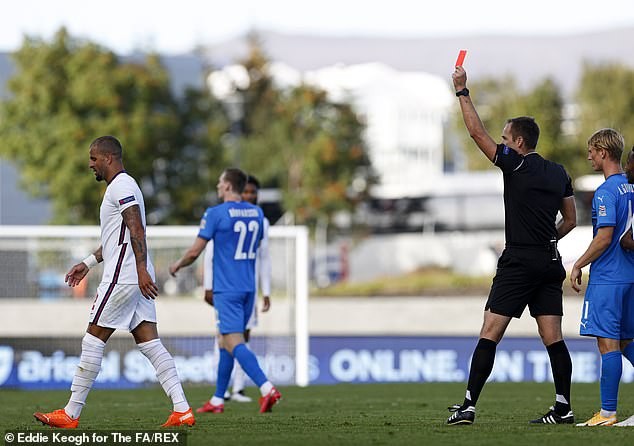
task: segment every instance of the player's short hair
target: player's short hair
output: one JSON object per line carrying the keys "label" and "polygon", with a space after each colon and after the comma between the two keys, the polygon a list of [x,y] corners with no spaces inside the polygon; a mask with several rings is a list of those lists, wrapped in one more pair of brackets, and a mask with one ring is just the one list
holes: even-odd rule
{"label": "player's short hair", "polygon": [[247,176],[247,180],[246,184],[251,184],[255,186],[255,188],[259,190],[261,188],[259,180],[254,176],[249,174]]}
{"label": "player's short hair", "polygon": [[619,132],[611,128],[603,128],[593,133],[588,140],[587,144],[597,149],[602,149],[606,151],[612,160],[620,162],[625,143],[624,138]]}
{"label": "player's short hair", "polygon": [[539,127],[533,117],[521,116],[522,117],[511,118],[507,120],[507,124],[511,124],[510,132],[514,141],[517,137],[521,136],[524,140],[525,145],[530,149],[535,149],[537,145],[540,133]]}
{"label": "player's short hair", "polygon": [[225,181],[230,183],[234,192],[241,194],[243,191],[247,182],[247,176],[241,169],[235,168],[226,168],[223,173]]}
{"label": "player's short hair", "polygon": [[111,154],[117,158],[122,159],[122,146],[118,139],[113,136],[107,135],[96,138],[90,145],[90,149],[94,147],[103,153],[107,153]]}

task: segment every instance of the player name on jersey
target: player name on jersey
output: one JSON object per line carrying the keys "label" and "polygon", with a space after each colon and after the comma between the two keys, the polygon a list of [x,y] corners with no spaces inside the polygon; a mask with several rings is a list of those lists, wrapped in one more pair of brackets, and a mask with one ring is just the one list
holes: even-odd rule
{"label": "player name on jersey", "polygon": [[634,193],[634,184],[627,183],[623,183],[618,186],[618,189],[621,195],[623,195],[629,193]]}
{"label": "player name on jersey", "polygon": [[257,217],[259,216],[258,211],[257,209],[247,209],[229,208],[228,211],[230,217]]}

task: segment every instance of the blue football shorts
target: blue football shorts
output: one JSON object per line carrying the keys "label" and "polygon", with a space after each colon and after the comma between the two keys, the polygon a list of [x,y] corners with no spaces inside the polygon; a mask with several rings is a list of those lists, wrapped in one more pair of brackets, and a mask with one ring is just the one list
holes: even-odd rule
{"label": "blue football shorts", "polygon": [[214,293],[214,307],[216,311],[216,321],[220,334],[243,333],[252,314],[255,301],[255,292],[241,292],[237,293],[223,292]]}
{"label": "blue football shorts", "polygon": [[586,291],[582,309],[580,328],[580,335],[591,336],[613,339],[629,339],[634,338],[634,284],[589,284]]}

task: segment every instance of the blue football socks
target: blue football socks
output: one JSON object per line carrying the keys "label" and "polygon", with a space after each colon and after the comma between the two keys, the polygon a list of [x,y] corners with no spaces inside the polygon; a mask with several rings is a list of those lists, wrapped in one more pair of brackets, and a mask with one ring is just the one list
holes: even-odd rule
{"label": "blue football socks", "polygon": [[259,365],[255,354],[243,343],[236,345],[233,351],[233,355],[244,371],[258,387],[267,382],[267,378]]}
{"label": "blue football socks", "polygon": [[602,355],[602,361],[600,387],[602,409],[606,411],[616,411],[617,406],[618,392],[622,371],[622,355],[620,351],[612,351]]}
{"label": "blue football socks", "polygon": [[214,396],[220,398],[224,399],[224,396],[228,387],[234,365],[234,359],[230,353],[224,348],[219,349],[220,356],[218,366],[218,373],[216,389]]}

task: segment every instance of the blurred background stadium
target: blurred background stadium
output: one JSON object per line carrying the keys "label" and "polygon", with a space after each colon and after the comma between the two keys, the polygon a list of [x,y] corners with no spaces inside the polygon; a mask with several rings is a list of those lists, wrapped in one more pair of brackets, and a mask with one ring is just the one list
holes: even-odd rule
{"label": "blurred background stadium", "polygon": [[[507,116],[533,115],[541,126],[540,153],[566,166],[574,181],[580,225],[560,244],[568,268],[592,239],[588,205],[599,181],[586,162],[586,138],[598,127],[614,127],[624,134],[628,147],[634,140],[634,8],[627,1],[606,1],[598,14],[589,2],[574,2],[575,8],[538,0],[522,18],[525,29],[497,26],[508,20],[505,2],[424,6],[402,0],[379,6],[356,2],[320,2],[314,15],[289,2],[243,2],[243,9],[185,0],[176,12],[148,2],[135,2],[154,26],[129,35],[127,17],[112,18],[109,11],[89,13],[81,2],[62,1],[58,11],[48,11],[46,2],[27,1],[1,17],[0,28],[17,30],[18,35],[0,35],[0,388],[68,389],[100,272],[92,271],[85,286],[71,290],[62,283],[66,270],[98,246],[98,209],[103,189],[88,171],[88,145],[97,135],[114,134],[123,141],[125,166],[140,183],[146,198],[149,245],[158,270],[160,332],[186,383],[213,383],[216,372],[212,357],[213,313],[202,301],[200,262],[175,280],[168,277],[167,267],[194,239],[198,220],[207,206],[215,204],[215,181],[227,165],[240,166],[262,181],[261,204],[272,224],[274,288],[272,308],[253,332],[253,345],[272,380],[278,384],[464,381],[469,357],[481,323],[481,311],[503,242],[502,179],[471,142],[464,129],[450,83],[454,59],[460,48],[468,48],[466,67],[472,94],[490,134],[498,135]],[[513,323],[499,350],[493,381],[550,381],[547,355],[536,336],[533,320],[527,315]],[[97,387],[124,388],[152,385],[156,379],[127,336],[117,336],[109,345]],[[566,286],[564,328],[573,357],[575,382],[596,382],[601,361],[593,341],[577,337],[581,299]],[[624,363],[623,381],[634,382],[634,368]],[[192,31],[190,40],[176,47],[184,28]],[[27,9],[42,9],[42,19],[32,21]],[[99,22],[95,35],[84,25]]]}

